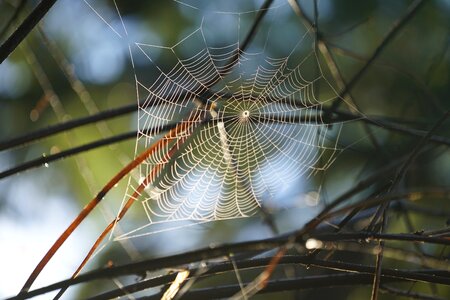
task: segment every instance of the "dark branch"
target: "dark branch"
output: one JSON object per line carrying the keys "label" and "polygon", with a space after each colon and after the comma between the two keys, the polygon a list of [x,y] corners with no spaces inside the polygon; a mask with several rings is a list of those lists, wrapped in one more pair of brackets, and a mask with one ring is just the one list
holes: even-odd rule
{"label": "dark branch", "polygon": [[[175,267],[195,262],[202,261],[219,257],[224,257],[231,253],[253,252],[253,250],[272,249],[280,245],[277,240],[274,244],[268,242],[269,240],[252,242],[240,243],[227,246],[220,247],[216,249],[212,248],[203,249],[191,252],[185,254],[186,257],[182,254],[144,261],[106,269],[98,270],[83,274],[76,278],[59,282],[42,288],[37,289],[21,295],[19,295],[23,298],[13,297],[9,299],[26,299],[47,293],[65,286],[70,286],[85,282],[91,282],[94,280],[141,274],[147,271],[154,271],[159,269]],[[352,272],[369,275],[368,284],[370,283],[373,277],[374,267],[337,261],[329,261],[317,259],[307,256],[285,256],[280,261],[280,265],[287,264],[298,264],[337,271],[348,272]],[[382,271],[383,278],[390,278],[393,280],[429,282],[433,282],[443,284],[450,284],[450,272],[439,270],[403,270],[384,268]],[[145,289],[171,283],[176,275],[168,275],[154,278],[125,287],[120,291],[111,291],[93,298],[94,299],[107,299],[111,297],[116,297],[128,292],[134,292]],[[236,266],[240,269],[250,269],[267,266],[271,262],[271,257],[236,261]],[[233,266],[225,257],[226,261],[220,263],[216,263],[209,266],[209,271],[203,275],[206,276],[234,270]],[[190,273],[195,274],[198,269],[193,268]],[[280,237],[271,240],[276,240]]]}
{"label": "dark branch", "polygon": [[407,241],[420,243],[424,243],[424,242],[432,244],[450,245],[450,239],[445,238],[441,238],[423,235],[417,234],[389,234],[385,233],[365,232],[358,232],[356,233],[337,233],[327,234],[311,235],[311,239],[312,238],[322,241],[344,241],[357,242],[361,240],[380,240],[389,241]]}
{"label": "dark branch", "polygon": [[8,30],[16,20],[20,13],[23,9],[25,7],[26,1],[27,0],[21,0],[17,6],[13,14],[3,28],[0,33],[0,40],[6,34]]}
{"label": "dark branch", "polygon": [[399,296],[408,297],[408,299],[412,299],[431,300],[444,300],[446,299],[440,297],[428,295],[421,293],[414,292],[410,290],[405,290],[399,289],[385,285],[380,286],[380,288],[382,292],[390,293],[390,294]]}
{"label": "dark branch", "polygon": [[[260,294],[273,293],[285,291],[292,291],[319,288],[331,288],[341,286],[346,286],[365,285],[370,284],[372,278],[372,274],[330,274],[326,275],[306,276],[301,278],[291,279],[272,280],[267,283],[266,287],[258,292]],[[218,299],[230,297],[241,291],[240,285],[235,284],[233,285],[224,285],[207,288],[193,289],[183,294],[182,299]],[[403,281],[406,279],[383,277],[381,282],[386,283],[398,281]],[[145,300],[161,299],[162,293],[150,296],[138,298],[138,299]]]}
{"label": "dark branch", "polygon": [[332,112],[338,108],[341,102],[340,100],[344,98],[346,95],[355,85],[362,77],[373,63],[379,56],[390,42],[394,39],[401,30],[408,22],[426,2],[422,0],[417,0],[411,4],[401,18],[397,19],[393,24],[391,28],[369,58],[365,63],[363,67],[355,74],[345,87],[339,94],[339,98],[334,101],[330,108],[330,112]]}
{"label": "dark branch", "polygon": [[97,114],[72,120],[62,123],[51,126],[20,136],[4,141],[0,142],[0,151],[8,149],[19,146],[23,146],[27,144],[46,137],[89,124],[109,119],[130,113],[137,112],[137,104],[132,104],[121,107],[114,109],[103,111]]}
{"label": "dark branch", "polygon": [[[60,159],[65,158],[101,147],[133,138],[137,136],[137,131],[132,131],[76,147],[54,154],[38,158],[24,163],[4,171],[0,172],[0,179],[2,179],[20,172],[44,165]],[[0,150],[18,145],[22,145],[43,137],[100,120],[113,117],[132,112],[136,107],[134,104],[113,110],[102,112],[98,114],[56,125],[4,142],[0,144]],[[361,117],[347,112],[336,112],[337,116],[325,124],[334,124],[332,123],[352,120],[357,121],[365,121],[371,124],[377,125],[387,130],[395,131],[409,135],[422,137],[426,135],[426,132],[409,128],[390,122]],[[450,146],[450,140],[444,137],[438,136],[430,136],[429,140],[439,145]],[[282,122],[284,124],[300,124],[314,122],[314,119],[308,118],[291,118],[290,123]],[[178,124],[170,124],[158,130],[149,130],[146,132],[151,133],[157,132],[161,133],[174,127]],[[268,117],[268,122],[281,122],[276,116]],[[257,121],[266,120],[267,118],[258,117]]]}
{"label": "dark branch", "polygon": [[40,21],[54,4],[58,0],[42,0],[36,7],[28,16],[16,30],[0,47],[0,63],[2,63],[16,48],[22,41]]}
{"label": "dark branch", "polygon": [[136,131],[120,134],[109,138],[98,140],[94,142],[71,148],[70,149],[46,156],[43,156],[26,162],[16,166],[4,171],[0,172],[0,179],[2,179],[26,170],[27,170],[42,166],[48,163],[64,158],[84,152],[121,141],[129,139],[136,137],[137,133]]}

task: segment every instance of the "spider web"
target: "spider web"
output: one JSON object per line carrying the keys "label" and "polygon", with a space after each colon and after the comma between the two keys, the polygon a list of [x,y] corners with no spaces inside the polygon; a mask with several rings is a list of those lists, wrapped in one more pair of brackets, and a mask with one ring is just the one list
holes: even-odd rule
{"label": "spider web", "polygon": [[[131,177],[125,202],[150,173],[156,173],[155,179],[136,200],[140,202],[147,218],[146,223],[131,230],[117,239],[139,236],[205,222],[250,217],[260,212],[266,201],[277,201],[281,188],[298,183],[299,178],[305,178],[327,169],[340,151],[337,146],[341,123],[333,125],[331,136],[329,126],[321,119],[323,106],[338,97],[321,70],[314,46],[314,34],[297,21],[293,23],[291,19],[296,18],[291,9],[285,2],[271,7],[248,48],[243,51],[241,43],[257,13],[256,9],[241,12],[201,9],[189,3],[176,1],[181,9],[195,15],[199,24],[173,45],[167,46],[132,40],[116,4],[124,35],[98,14],[121,38],[127,39],[134,71],[137,95],[139,103],[138,120],[139,133],[136,144],[136,155],[159,141],[164,140],[155,153],[139,166],[140,181],[135,182]],[[173,136],[164,136],[165,129],[183,123],[186,129]],[[226,24],[226,29],[220,28],[219,24]],[[146,67],[136,67],[137,62]],[[285,34],[287,27],[292,34]],[[159,230],[161,224],[168,225]]]}

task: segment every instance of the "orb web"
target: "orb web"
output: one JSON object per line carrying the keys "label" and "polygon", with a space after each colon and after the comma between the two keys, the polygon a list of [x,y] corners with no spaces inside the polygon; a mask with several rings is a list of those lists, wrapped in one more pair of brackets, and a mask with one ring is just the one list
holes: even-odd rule
{"label": "orb web", "polygon": [[[140,182],[130,182],[126,198],[130,196],[150,172],[157,172],[154,181],[147,186],[137,199],[146,215],[147,221],[117,239],[156,233],[153,225],[169,224],[167,228],[177,228],[199,223],[248,217],[256,215],[267,200],[276,199],[281,187],[294,184],[301,178],[306,178],[328,168],[339,150],[337,144],[340,124],[333,124],[333,133],[330,137],[328,125],[321,119],[323,106],[338,97],[322,73],[314,47],[314,35],[299,22],[295,23],[294,36],[286,36],[283,44],[276,43],[285,28],[293,24],[283,24],[284,19],[296,18],[288,5],[274,5],[269,11],[248,49],[242,50],[241,43],[250,26],[245,26],[256,14],[256,9],[243,12],[206,11],[181,3],[180,8],[195,10],[200,24],[172,45],[167,46],[139,41],[128,42],[134,70],[137,95],[139,101],[138,122],[139,133],[136,144],[136,155],[162,139],[167,140],[139,166]],[[184,122],[188,129],[170,137],[163,136],[167,129]],[[227,38],[220,39],[219,19],[225,19],[228,25]],[[126,22],[121,22],[126,33]]]}

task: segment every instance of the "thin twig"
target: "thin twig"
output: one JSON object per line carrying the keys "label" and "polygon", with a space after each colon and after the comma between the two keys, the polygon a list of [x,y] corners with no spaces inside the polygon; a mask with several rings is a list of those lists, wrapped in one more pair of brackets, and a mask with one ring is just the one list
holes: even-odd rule
{"label": "thin twig", "polygon": [[333,103],[330,108],[330,113],[339,107],[341,101],[345,96],[355,85],[363,76],[367,71],[372,64],[376,60],[386,47],[397,35],[413,16],[415,16],[418,11],[426,1],[420,0],[416,0],[410,5],[402,16],[394,22],[391,28],[385,36],[380,43],[374,50],[372,54],[361,69],[357,72],[347,84],[344,90],[339,93],[339,97]]}
{"label": "thin twig", "polygon": [[[222,257],[225,262],[213,264],[204,275],[217,274],[227,271],[233,271],[233,266],[226,258],[229,253],[253,252],[254,250],[271,249],[282,244],[279,237],[268,240],[264,240],[240,243],[214,248],[207,248],[185,253],[154,259],[131,263],[126,265],[97,270],[82,274],[77,278],[61,281],[45,287],[37,289],[9,299],[26,299],[41,295],[66,286],[71,286],[85,282],[91,282],[94,280],[141,274],[145,272],[149,272],[166,268],[175,268],[187,264],[200,261],[205,261]],[[310,256],[285,256],[280,260],[279,264],[299,264],[346,272],[352,272],[368,274],[371,282],[375,267],[336,261],[327,261],[309,257]],[[450,272],[432,269],[422,270],[403,270],[384,268],[382,272],[383,277],[410,281],[433,282],[444,284],[450,284]],[[144,289],[170,283],[175,278],[170,275],[158,277],[126,287],[122,294],[118,291],[112,291],[108,296],[116,297],[122,295],[128,291],[133,292]],[[236,264],[239,269],[253,268],[258,267],[264,267],[268,265],[272,259],[271,257],[238,261],[240,260],[236,260]],[[195,273],[197,269],[193,268],[191,274]],[[106,298],[100,295],[98,299],[104,299]],[[269,243],[272,239],[275,243]]]}
{"label": "thin twig", "polygon": [[[267,294],[288,291],[292,291],[319,288],[330,288],[342,286],[366,285],[370,280],[370,274],[328,274],[326,275],[306,276],[301,278],[291,279],[282,279],[269,281],[264,289],[257,291],[258,294]],[[182,299],[191,299],[195,300],[200,299],[219,299],[228,298],[239,292],[239,284],[233,284],[231,285],[219,285],[214,287],[193,289],[184,294]],[[161,292],[155,295],[142,297],[136,299],[143,300],[154,300],[161,299]],[[399,280],[390,278],[385,281],[388,282],[394,282]]]}
{"label": "thin twig", "polygon": [[[409,167],[419,154],[422,149],[426,144],[429,139],[444,123],[450,115],[450,110],[443,114],[443,115],[428,132],[424,137],[422,137],[415,147],[408,156],[405,162],[401,166],[400,170],[396,174],[388,191],[389,192],[397,187],[405,175]],[[384,240],[379,241],[380,250],[377,256],[376,265],[376,271],[373,286],[371,300],[378,300],[378,292],[380,284],[381,268],[383,258],[384,244]],[[376,213],[369,227],[369,231],[372,231],[380,215],[382,215],[382,218],[380,232],[384,231],[387,225],[387,211],[389,207],[389,202],[384,202],[380,207]],[[450,246],[450,240],[448,240]]]}
{"label": "thin twig", "polygon": [[[76,128],[93,123],[109,119],[131,113],[135,113],[144,103],[139,104],[131,104],[113,109],[103,111],[99,113],[58,124],[16,137],[9,140],[0,141],[0,151],[28,144],[40,139],[48,137],[55,134]],[[345,121],[351,120],[364,122],[384,129],[393,131],[412,136],[421,137],[426,135],[426,131],[418,130],[404,126],[394,121],[372,117],[361,116],[357,114],[337,110],[333,113],[338,116],[338,118],[334,118],[325,123],[335,122],[340,120]],[[440,136],[433,136],[429,138],[431,142],[442,145],[450,146],[450,139]],[[324,112],[330,109],[326,107],[320,107]],[[153,105],[150,103],[145,103],[146,106]],[[229,95],[224,95],[224,97],[232,97]],[[214,94],[216,93],[211,91],[210,93]]]}
{"label": "thin twig", "polygon": [[407,201],[403,201],[403,200],[398,202],[391,205],[391,210],[401,211],[406,210],[416,213],[417,213],[429,216],[436,217],[448,218],[450,215],[450,210],[443,209],[440,207],[431,206],[431,207],[418,204],[418,203]]}
{"label": "thin twig", "polygon": [[417,234],[406,234],[408,233],[400,234],[377,233],[371,232],[358,232],[354,233],[341,233],[319,234],[310,234],[310,238],[322,241],[344,241],[357,242],[361,240],[365,240],[368,241],[372,240],[395,241],[406,241],[419,243],[423,243],[438,244],[450,246],[450,239],[423,235]]}
{"label": "thin twig", "polygon": [[74,155],[78,154],[94,149],[115,143],[125,140],[134,138],[138,135],[137,131],[133,131],[126,133],[120,134],[112,137],[99,140],[79,146],[71,148],[67,150],[56,153],[49,155],[43,156],[26,162],[1,172],[0,173],[0,179],[2,179],[26,170],[28,170],[45,165],[52,162]]}
{"label": "thin twig", "polygon": [[409,299],[432,300],[445,300],[445,298],[438,297],[425,294],[421,293],[398,289],[384,284],[380,286],[380,290],[396,296],[406,297]]}
{"label": "thin twig", "polygon": [[[26,143],[31,142],[39,138],[44,137],[89,123],[98,117],[100,121],[104,117],[108,118],[118,116],[123,113],[134,112],[135,105],[131,105],[113,110],[107,111],[91,116],[60,124],[19,137],[13,140],[7,141],[0,143],[0,150]],[[54,155],[50,155],[33,160],[7,170],[0,172],[0,179],[7,177],[22,171],[41,166],[64,157],[67,157],[100,147],[135,137],[139,134],[135,131],[132,131],[81,146],[75,147]],[[411,136],[422,137],[426,135],[426,131],[417,130],[406,127],[392,122],[384,121],[372,118],[362,118],[356,115],[342,111],[335,113],[340,117],[323,124],[352,120],[366,122],[383,128],[384,129],[394,131]],[[450,146],[450,140],[442,136],[431,135],[428,140],[438,145]],[[143,131],[148,134],[161,133],[169,129],[173,128],[178,124],[171,124],[158,129],[154,129]],[[301,122],[306,121],[301,119],[296,121]],[[295,124],[295,120],[293,119],[291,124]],[[65,127],[68,129],[61,129]]]}
{"label": "thin twig", "polygon": [[[140,154],[132,161],[118,172],[102,189],[84,208],[60,236],[43,257],[28,278],[21,290],[18,296],[27,292],[33,283],[54,255],[64,243],[71,234],[102,200],[106,194],[110,191],[113,186],[151,155],[157,147],[167,145],[169,139],[163,139],[159,142],[152,145]],[[190,123],[202,123],[207,120],[207,114],[202,114],[200,110],[197,110],[186,120],[180,123],[166,135],[170,137],[175,137],[189,129],[193,125]],[[256,19],[240,50],[245,50],[255,33],[257,28],[267,11],[273,0],[266,0],[259,11]],[[210,87],[216,83],[221,77],[219,73],[216,78],[204,86],[203,92],[208,92]],[[231,60],[228,67],[232,68],[238,61]]]}
{"label": "thin twig", "polygon": [[96,114],[85,117],[80,118],[51,126],[20,136],[7,140],[0,142],[0,151],[1,151],[19,146],[23,146],[27,144],[43,138],[48,137],[55,134],[100,121],[109,119],[130,113],[133,113],[137,111],[137,104],[131,104],[114,109],[106,110]]}
{"label": "thin twig", "polygon": [[[84,259],[77,269],[73,274],[71,278],[75,278],[81,271],[90,259],[101,243],[107,235],[117,224],[125,215],[129,209],[136,201],[143,191],[148,185],[153,183],[158,173],[164,166],[164,164],[157,164],[147,175],[147,176],[139,186],[135,190],[123,207],[122,207],[117,216],[103,231],[97,239]],[[195,128],[196,123],[193,123],[190,128],[183,132],[183,134],[180,139],[176,136],[172,137],[170,131],[165,138],[160,139],[158,143],[152,147],[155,149],[159,148],[158,144],[162,145],[166,143],[166,138],[176,139],[176,141],[169,151],[165,155],[169,160],[175,154],[181,144],[183,144],[188,137],[192,134],[192,132]],[[59,292],[54,298],[55,300],[60,298],[64,293],[68,287],[63,287]],[[181,125],[176,125],[178,126],[172,130],[177,130],[175,129]]]}
{"label": "thin twig", "polygon": [[[160,143],[154,144],[141,153],[132,161],[115,175],[101,190],[83,209],[78,215],[60,236],[47,252],[35,268],[24,285],[19,295],[29,290],[31,286],[43,269],[58,250],[72,233],[99,203],[103,200],[105,195],[125,176],[144,161],[149,155],[153,153],[156,147],[167,144],[170,139],[163,139]],[[189,120],[178,125],[167,134],[167,136],[178,136],[180,133],[185,131],[197,117],[197,115],[193,115]]]}
{"label": "thin twig", "polygon": [[[130,139],[135,138],[139,135],[155,135],[156,133],[161,134],[169,130],[174,128],[180,124],[180,122],[169,124],[155,129],[148,129],[140,131],[132,131],[116,135],[79,146],[74,147],[60,152],[48,155],[44,155],[38,158],[28,161],[6,170],[0,172],[0,179],[8,177],[24,171],[43,166],[55,161],[75,155],[101,147],[109,145]],[[298,121],[298,123],[310,121],[308,116],[305,121],[302,117],[302,119],[292,121]],[[218,121],[212,119],[204,123],[213,123]],[[227,118],[222,118],[223,120],[227,120]],[[275,122],[278,120],[270,120]]]}
{"label": "thin twig", "polygon": [[396,184],[402,180],[411,164],[416,158],[419,154],[421,150],[433,135],[447,120],[450,116],[450,110],[447,110],[442,116],[433,126],[421,140],[419,141],[410,154],[407,159],[403,164],[401,168],[396,175],[393,181],[392,185],[394,188]]}

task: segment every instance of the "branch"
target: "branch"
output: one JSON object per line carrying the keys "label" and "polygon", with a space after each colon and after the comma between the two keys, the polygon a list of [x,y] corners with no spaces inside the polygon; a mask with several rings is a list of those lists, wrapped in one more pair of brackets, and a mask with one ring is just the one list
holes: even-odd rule
{"label": "branch", "polygon": [[0,63],[2,63],[15,49],[22,41],[31,31],[45,15],[56,2],[58,0],[42,0],[36,7],[28,16],[17,29],[0,47]]}
{"label": "branch", "polygon": [[426,2],[422,0],[417,0],[411,4],[401,18],[397,19],[393,24],[391,28],[369,58],[364,65],[352,78],[348,83],[344,89],[339,93],[339,97],[333,103],[330,108],[330,112],[332,112],[339,107],[340,103],[341,103],[340,99],[344,98],[346,95],[362,77],[373,63],[378,57],[386,47],[397,35],[401,30],[408,22]]}
{"label": "branch", "polygon": [[43,156],[26,162],[16,166],[4,171],[0,172],[0,179],[2,179],[20,172],[34,168],[39,167],[51,162],[61,159],[84,152],[121,141],[133,138],[135,138],[137,134],[137,131],[134,131],[126,133],[121,134],[108,138],[99,140],[79,146],[71,148],[70,149],[46,156]]}
{"label": "branch", "polygon": [[[306,276],[301,278],[273,280],[269,281],[264,289],[258,291],[257,294],[266,294],[287,291],[292,291],[319,288],[330,288],[340,286],[367,285],[371,280],[371,274],[329,274],[327,275]],[[193,289],[183,294],[182,299],[217,299],[228,298],[241,291],[240,285],[236,284],[231,285],[222,285],[206,288]],[[159,293],[155,295],[137,298],[143,300],[153,300],[161,299],[163,293]],[[386,278],[383,282],[393,282],[401,280],[401,279]],[[98,299],[94,297],[89,300]]]}
{"label": "branch", "polygon": [[0,151],[8,149],[19,146],[23,146],[27,144],[46,137],[82,126],[100,121],[109,119],[126,114],[131,113],[137,112],[137,104],[131,104],[114,109],[103,111],[97,114],[92,115],[85,117],[80,118],[51,126],[17,137],[4,141],[0,142]]}
{"label": "branch", "polygon": [[[12,147],[28,143],[40,138],[45,137],[70,129],[87,124],[128,113],[134,112],[136,105],[129,105],[116,109],[102,112],[98,114],[56,125],[7,141],[0,143],[0,151]],[[132,131],[81,146],[75,147],[59,153],[43,157],[38,158],[7,170],[0,172],[0,179],[4,178],[29,169],[41,166],[47,163],[81,153],[93,149],[136,137],[137,131]],[[352,120],[366,122],[386,129],[413,136],[423,137],[427,135],[425,131],[408,128],[392,122],[368,118],[362,118],[356,115],[342,111],[333,112],[339,116],[323,124],[331,124],[335,122],[346,121]],[[450,139],[440,136],[433,135],[429,137],[429,141],[439,145],[450,146]],[[158,129],[150,129],[146,131],[147,133],[162,132],[173,128],[178,124],[170,124]],[[303,118],[293,118],[290,123],[294,124],[301,123],[308,121]],[[269,121],[276,122],[278,121],[275,119]]]}
{"label": "branch", "polygon": [[[92,271],[81,275],[76,278],[55,283],[51,285],[28,292],[20,295],[9,299],[27,299],[53,291],[65,286],[71,286],[81,283],[100,279],[113,278],[121,276],[135,275],[158,270],[177,267],[195,262],[222,257],[225,259],[229,253],[241,253],[244,251],[249,251],[274,248],[281,244],[277,243],[268,243],[268,240],[251,242],[239,243],[217,248],[210,248],[202,249],[184,254],[175,255],[166,257],[131,263],[126,265]],[[359,273],[369,275],[368,285],[373,278],[374,267],[337,261],[329,261],[317,259],[307,256],[284,256],[280,261],[279,265],[290,264],[298,264],[337,271]],[[419,270],[403,270],[386,268],[382,270],[382,278],[391,278],[397,280],[428,282],[432,282],[444,284],[450,284],[450,272],[435,269]],[[169,274],[127,286],[122,289],[110,291],[92,298],[95,299],[104,299],[115,297],[145,289],[171,283],[177,274]],[[236,260],[236,266],[240,269],[251,269],[267,266],[273,257],[265,257],[256,259]],[[213,274],[218,274],[229,271],[235,271],[231,262],[227,261],[210,265],[209,270],[200,277],[204,277]],[[197,269],[193,268],[190,273],[195,274]]]}
{"label": "branch", "polygon": [[27,0],[21,0],[17,6],[13,14],[10,18],[6,23],[4,27],[0,32],[0,40],[6,34],[8,30],[16,20],[20,13],[23,9],[25,7],[26,1]]}
{"label": "branch", "polygon": [[385,233],[365,232],[358,232],[356,233],[341,233],[319,234],[317,235],[311,234],[310,237],[321,241],[345,241],[356,242],[360,240],[381,240],[385,241],[389,240],[394,241],[407,241],[421,243],[439,244],[444,245],[450,246],[450,239],[423,235],[417,234],[389,234]]}
{"label": "branch", "polygon": [[406,297],[408,297],[408,299],[412,299],[431,300],[445,300],[444,298],[433,296],[428,295],[410,291],[412,290],[403,290],[392,287],[385,285],[380,286],[380,291],[395,295]]}

